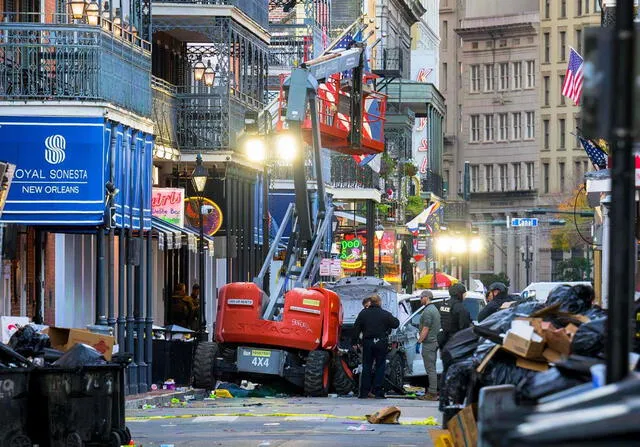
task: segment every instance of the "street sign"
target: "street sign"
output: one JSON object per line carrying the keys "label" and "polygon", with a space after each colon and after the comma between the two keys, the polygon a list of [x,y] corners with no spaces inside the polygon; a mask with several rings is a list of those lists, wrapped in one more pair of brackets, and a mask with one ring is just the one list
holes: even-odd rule
{"label": "street sign", "polygon": [[426,240],[418,240],[417,245],[417,249],[420,250],[426,250],[427,248],[427,244]]}
{"label": "street sign", "polygon": [[331,276],[331,272],[332,260],[328,258],[322,258],[320,262],[320,276]]}
{"label": "street sign", "polygon": [[511,221],[511,226],[514,227],[537,227],[539,222],[538,218],[512,218]]}
{"label": "street sign", "polygon": [[333,259],[331,265],[331,276],[335,276],[337,277],[342,275],[342,271],[341,260],[339,259]]}

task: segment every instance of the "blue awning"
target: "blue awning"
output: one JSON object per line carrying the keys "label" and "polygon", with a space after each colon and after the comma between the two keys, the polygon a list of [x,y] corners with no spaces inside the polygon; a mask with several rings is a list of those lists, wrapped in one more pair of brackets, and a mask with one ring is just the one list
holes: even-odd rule
{"label": "blue awning", "polygon": [[[174,249],[183,247],[183,235],[187,238],[186,242],[189,250],[197,252],[197,243],[200,233],[188,227],[180,227],[157,217],[152,217],[152,228],[158,232],[161,249]],[[214,248],[214,241],[213,237],[205,235],[204,237],[205,241],[204,248],[209,251],[209,255],[212,256]]]}

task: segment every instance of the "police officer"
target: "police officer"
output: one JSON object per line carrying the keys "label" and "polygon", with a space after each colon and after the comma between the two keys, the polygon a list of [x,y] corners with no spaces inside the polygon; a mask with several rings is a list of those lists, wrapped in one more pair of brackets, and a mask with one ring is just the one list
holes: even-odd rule
{"label": "police officer", "polygon": [[[371,380],[373,372],[373,391],[377,399],[385,399],[383,384],[385,372],[386,356],[388,349],[388,337],[391,331],[399,326],[399,320],[389,312],[381,308],[381,298],[377,295],[372,295],[370,305],[362,310],[355,321],[352,344],[357,346],[361,333],[363,340],[363,369],[360,382],[359,398],[368,398],[371,388]],[[375,373],[372,370],[375,361]]]}
{"label": "police officer", "polygon": [[459,331],[470,327],[472,321],[469,312],[463,304],[464,294],[466,293],[466,289],[464,285],[460,283],[456,283],[449,288],[450,299],[440,307],[441,321],[442,330],[438,335],[438,343],[441,350],[447,342],[453,335]]}
{"label": "police officer", "polygon": [[500,310],[502,305],[507,302],[512,301],[512,299],[508,293],[506,285],[501,282],[494,282],[489,286],[487,298],[488,304],[482,309],[478,315],[478,322],[480,322],[494,313]]}

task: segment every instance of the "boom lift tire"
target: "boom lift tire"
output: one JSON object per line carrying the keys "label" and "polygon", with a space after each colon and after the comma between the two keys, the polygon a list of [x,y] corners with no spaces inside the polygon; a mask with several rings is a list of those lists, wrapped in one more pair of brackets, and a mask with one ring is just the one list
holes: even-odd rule
{"label": "boom lift tire", "polygon": [[385,389],[388,391],[392,391],[399,394],[404,394],[404,359],[400,353],[394,353],[391,357],[386,367],[386,372]]}
{"label": "boom lift tire", "polygon": [[310,352],[307,358],[305,369],[304,388],[304,395],[312,397],[327,397],[329,390],[330,356],[329,352],[321,350],[316,350]]}
{"label": "boom lift tire", "polygon": [[348,365],[344,362],[340,356],[336,356],[333,363],[333,386],[337,395],[347,395],[355,389],[355,383]]}
{"label": "boom lift tire", "polygon": [[195,350],[193,371],[194,375],[194,387],[201,389],[211,390],[215,385],[214,366],[215,358],[218,352],[218,344],[214,342],[199,342]]}

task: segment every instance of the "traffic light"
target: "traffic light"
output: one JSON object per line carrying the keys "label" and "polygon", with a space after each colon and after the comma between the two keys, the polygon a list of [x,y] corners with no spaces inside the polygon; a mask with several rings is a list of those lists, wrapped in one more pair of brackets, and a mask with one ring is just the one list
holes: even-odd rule
{"label": "traffic light", "polygon": [[9,190],[14,173],[15,169],[15,165],[5,162],[0,162],[0,215],[1,217],[9,191]]}

